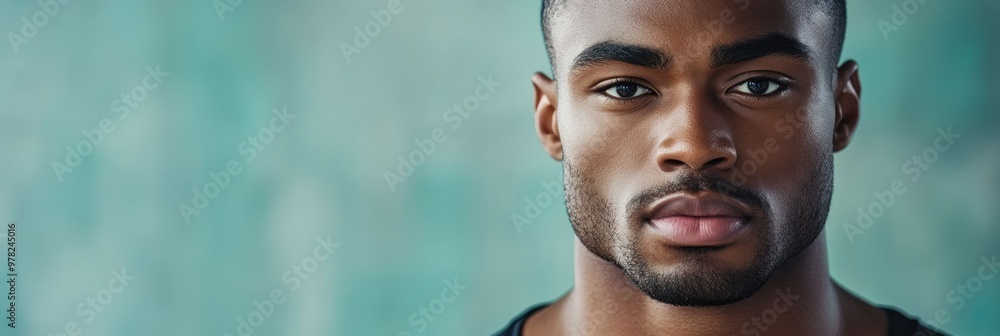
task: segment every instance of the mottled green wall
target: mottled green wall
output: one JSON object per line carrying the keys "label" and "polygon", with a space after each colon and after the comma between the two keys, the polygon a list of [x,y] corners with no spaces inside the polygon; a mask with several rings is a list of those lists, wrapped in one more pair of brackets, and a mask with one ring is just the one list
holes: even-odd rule
{"label": "mottled green wall", "polygon": [[[242,1],[220,17],[211,0],[157,1],[73,0],[64,5],[25,43],[0,45],[0,159],[0,220],[18,222],[18,333],[48,336],[75,322],[85,335],[224,335],[277,289],[283,299],[254,335],[479,335],[491,333],[526,306],[554,298],[572,286],[572,236],[559,190],[532,224],[516,229],[509,218],[524,211],[526,198],[546,200],[546,183],[560,180],[561,166],[544,155],[532,128],[530,73],[548,68],[538,23],[539,1],[402,0],[396,15],[348,61],[342,50],[388,1]],[[864,87],[862,121],[853,145],[836,157],[836,189],[827,232],[833,277],[873,302],[894,305],[929,320],[942,308],[952,317],[943,329],[963,335],[992,335],[1000,326],[1000,276],[988,281],[961,309],[946,300],[949,292],[975,276],[983,258],[1000,254],[1000,152],[998,101],[1000,2],[928,0],[886,39],[876,22],[891,19],[893,0],[851,1],[845,56],[859,60]],[[852,243],[843,229],[898,179],[907,190]],[[941,127],[962,135],[914,182],[902,165],[932,146]],[[403,182],[388,187],[384,174],[399,167],[399,157],[420,149],[414,140],[443,138]],[[22,35],[23,18],[42,10],[33,0],[0,3],[0,32]],[[412,314],[434,302],[457,278],[456,297],[422,332]],[[134,279],[99,312],[86,306],[87,298],[100,296],[123,267]],[[106,117],[104,139],[70,168],[66,149],[87,139]],[[237,173],[217,192],[207,184],[228,167]],[[133,107],[116,101],[123,94],[146,95]],[[196,188],[215,196],[192,205]],[[453,109],[453,104],[468,104],[465,118]],[[166,73],[145,82],[148,68]],[[72,169],[54,172],[53,161]],[[191,206],[190,217],[182,216],[181,206]],[[275,120],[275,108],[289,115]]]}

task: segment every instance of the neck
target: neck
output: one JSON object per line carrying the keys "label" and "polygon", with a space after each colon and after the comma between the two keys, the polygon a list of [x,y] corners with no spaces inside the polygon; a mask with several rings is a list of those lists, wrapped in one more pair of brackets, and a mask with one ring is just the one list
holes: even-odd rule
{"label": "neck", "polygon": [[626,334],[631,335],[661,334],[665,329],[680,335],[720,335],[724,334],[747,335],[809,335],[842,334],[848,329],[844,324],[845,316],[850,315],[852,301],[845,299],[846,294],[829,279],[826,249],[824,235],[820,235],[810,246],[779,268],[759,291],[747,299],[728,305],[703,308],[672,306],[651,299],[638,289],[619,268],[593,254],[577,239],[575,243],[575,288],[558,303],[558,316],[563,334],[586,335]]}

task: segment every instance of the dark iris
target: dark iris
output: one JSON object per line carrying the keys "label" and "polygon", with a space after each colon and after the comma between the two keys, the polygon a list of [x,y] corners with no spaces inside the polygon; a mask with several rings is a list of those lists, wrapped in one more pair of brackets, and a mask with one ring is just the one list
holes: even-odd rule
{"label": "dark iris", "polygon": [[616,93],[621,97],[626,98],[632,97],[637,91],[637,85],[632,83],[620,83],[615,86]]}
{"label": "dark iris", "polygon": [[747,87],[750,92],[754,94],[762,94],[768,91],[770,81],[766,79],[752,79],[747,81]]}

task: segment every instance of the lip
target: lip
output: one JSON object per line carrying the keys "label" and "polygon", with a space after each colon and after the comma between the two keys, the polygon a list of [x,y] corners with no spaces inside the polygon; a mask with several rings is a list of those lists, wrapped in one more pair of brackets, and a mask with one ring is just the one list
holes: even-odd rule
{"label": "lip", "polygon": [[729,244],[735,241],[749,224],[750,212],[746,205],[731,198],[715,192],[701,192],[696,194],[688,193],[676,193],[663,198],[654,203],[647,213],[648,223],[653,232],[662,237],[671,245],[682,247],[715,247]]}

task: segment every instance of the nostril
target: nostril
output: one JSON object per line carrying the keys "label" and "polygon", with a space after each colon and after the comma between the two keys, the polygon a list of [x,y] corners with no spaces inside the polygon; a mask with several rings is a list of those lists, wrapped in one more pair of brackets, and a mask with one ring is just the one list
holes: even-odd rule
{"label": "nostril", "polygon": [[720,166],[724,164],[727,160],[727,158],[723,157],[718,157],[716,158],[711,160],[705,163],[704,166],[709,167],[716,166]]}
{"label": "nostril", "polygon": [[667,166],[681,166],[686,165],[686,163],[680,160],[674,159],[668,159],[664,161],[664,164]]}
{"label": "nostril", "polygon": [[706,161],[700,160],[691,160],[690,162],[680,159],[666,159],[661,162],[661,169],[666,169],[671,170],[686,167],[696,171],[707,169],[726,169],[731,159],[723,156],[719,156]]}

